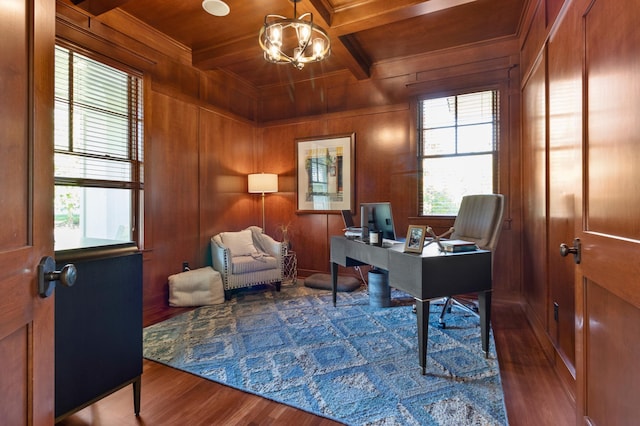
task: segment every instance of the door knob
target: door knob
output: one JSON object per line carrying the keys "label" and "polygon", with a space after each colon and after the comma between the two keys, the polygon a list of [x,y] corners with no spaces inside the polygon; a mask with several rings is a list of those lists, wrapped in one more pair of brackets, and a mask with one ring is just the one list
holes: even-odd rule
{"label": "door knob", "polygon": [[564,243],[560,244],[560,255],[565,258],[569,254],[573,254],[575,263],[580,265],[581,259],[581,243],[579,239],[575,238],[571,247]]}
{"label": "door knob", "polygon": [[40,297],[45,298],[50,296],[58,282],[69,288],[74,285],[77,277],[77,270],[74,264],[67,264],[59,271],[55,271],[55,260],[51,257],[47,256],[42,258],[38,266],[38,289]]}

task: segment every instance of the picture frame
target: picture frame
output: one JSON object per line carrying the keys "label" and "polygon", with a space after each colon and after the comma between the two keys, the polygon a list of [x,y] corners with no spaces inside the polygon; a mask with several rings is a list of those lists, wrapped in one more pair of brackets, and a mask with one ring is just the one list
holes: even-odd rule
{"label": "picture frame", "polygon": [[426,234],[426,227],[417,225],[409,225],[404,248],[404,252],[415,253],[422,253],[425,238]]}
{"label": "picture frame", "polygon": [[339,212],[343,210],[354,212],[355,198],[355,133],[340,135],[296,139],[297,208],[297,213]]}

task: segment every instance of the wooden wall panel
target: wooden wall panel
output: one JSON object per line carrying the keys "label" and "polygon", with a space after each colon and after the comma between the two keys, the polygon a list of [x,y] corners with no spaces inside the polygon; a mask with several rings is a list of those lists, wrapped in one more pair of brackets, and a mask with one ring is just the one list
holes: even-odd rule
{"label": "wooden wall panel", "polygon": [[546,200],[546,161],[547,155],[546,148],[546,81],[545,56],[540,61],[536,63],[523,89],[523,122],[527,124],[523,128],[523,150],[522,154],[523,162],[523,194],[524,198],[523,225],[523,245],[522,249],[523,263],[523,289],[528,305],[539,324],[546,330],[547,286]]}
{"label": "wooden wall panel", "polygon": [[566,0],[545,0],[546,8],[545,6],[546,14],[546,20],[547,26],[552,25],[555,21],[562,7]]}
{"label": "wooden wall panel", "polygon": [[575,376],[575,265],[572,257],[561,258],[558,248],[562,242],[571,245],[575,236],[576,224],[580,216],[580,210],[582,167],[582,58],[581,39],[575,36],[581,32],[581,20],[576,18],[574,14],[567,14],[549,39],[548,48],[548,69],[549,165],[548,169],[549,203],[548,241],[549,265],[549,302],[547,310],[550,337],[568,370]]}
{"label": "wooden wall panel", "polygon": [[201,73],[200,92],[200,99],[209,106],[216,106],[240,117],[243,117],[254,122],[257,121],[257,94],[255,88],[245,83],[234,81],[230,81],[226,74],[219,71],[209,71]]}
{"label": "wooden wall panel", "polygon": [[522,38],[523,42],[521,49],[521,60],[520,64],[523,70],[522,74],[524,78],[531,71],[544,45],[546,34],[545,4],[544,0],[531,0],[529,7],[532,14],[532,18],[525,27],[525,31]]}
{"label": "wooden wall panel", "polygon": [[266,201],[266,232],[281,241],[280,225],[287,225],[291,244],[291,249],[297,252],[298,270],[300,275],[305,276],[320,271],[328,270],[328,260],[326,240],[327,228],[327,214],[297,214],[296,140],[305,137],[326,135],[326,121],[322,119],[309,119],[295,123],[269,126],[259,129],[259,141],[256,148],[256,171],[263,171],[279,174],[279,189],[278,193],[268,195]]}
{"label": "wooden wall panel", "polygon": [[148,281],[144,282],[143,302],[146,307],[168,304],[167,276],[181,271],[182,262],[186,261],[193,265],[199,263],[199,228],[198,224],[199,198],[198,157],[198,108],[190,104],[161,94],[152,94],[151,111],[145,122],[149,135],[145,143],[145,180],[149,187],[145,192],[145,227],[153,236],[151,245],[145,245],[144,249],[151,252],[150,260],[144,263],[151,271],[145,277]]}
{"label": "wooden wall panel", "polygon": [[261,214],[259,194],[248,194],[247,175],[258,171],[254,164],[255,128],[252,124],[203,108],[199,108],[199,148],[198,152],[199,162],[199,181],[196,185],[200,190],[199,209],[194,213],[199,214],[200,230],[197,247],[199,251],[197,266],[199,267],[211,264],[209,245],[212,236],[225,231],[239,231],[251,225],[261,226],[260,220]]}

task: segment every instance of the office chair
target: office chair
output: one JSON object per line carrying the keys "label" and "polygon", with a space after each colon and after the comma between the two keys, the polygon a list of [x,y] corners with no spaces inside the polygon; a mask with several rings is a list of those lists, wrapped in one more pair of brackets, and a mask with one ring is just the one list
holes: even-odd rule
{"label": "office chair", "polygon": [[[341,210],[341,214],[344,224],[345,236],[348,236],[362,238],[362,228],[356,227],[353,218],[352,214],[350,210]],[[368,284],[364,277],[362,270],[359,266],[354,266],[354,269],[358,272],[363,283],[366,287]]]}
{"label": "office chair", "polygon": [[[492,277],[493,275],[493,253],[496,249],[502,227],[502,222],[504,211],[504,196],[499,194],[464,195],[458,213],[453,226],[454,230],[450,238],[475,242],[480,249],[492,251]],[[444,319],[445,314],[451,311],[452,304],[477,315],[477,306],[471,307],[452,297],[446,297],[439,321],[441,326],[446,327]]]}

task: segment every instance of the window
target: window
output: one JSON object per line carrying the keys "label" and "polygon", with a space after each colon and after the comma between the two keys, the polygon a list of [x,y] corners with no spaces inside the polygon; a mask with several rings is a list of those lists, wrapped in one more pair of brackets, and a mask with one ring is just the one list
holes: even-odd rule
{"label": "window", "polygon": [[421,215],[457,215],[462,196],[470,194],[493,193],[497,174],[498,108],[498,92],[493,90],[437,98],[420,100],[418,104],[418,168],[421,177],[419,191],[419,209]]}
{"label": "window", "polygon": [[55,191],[54,207],[55,217],[55,246],[57,250],[117,244],[139,240],[140,203],[143,188],[142,175],[142,136],[143,132],[142,81],[140,77],[104,64],[62,46],[56,46],[55,53],[54,171]]}

